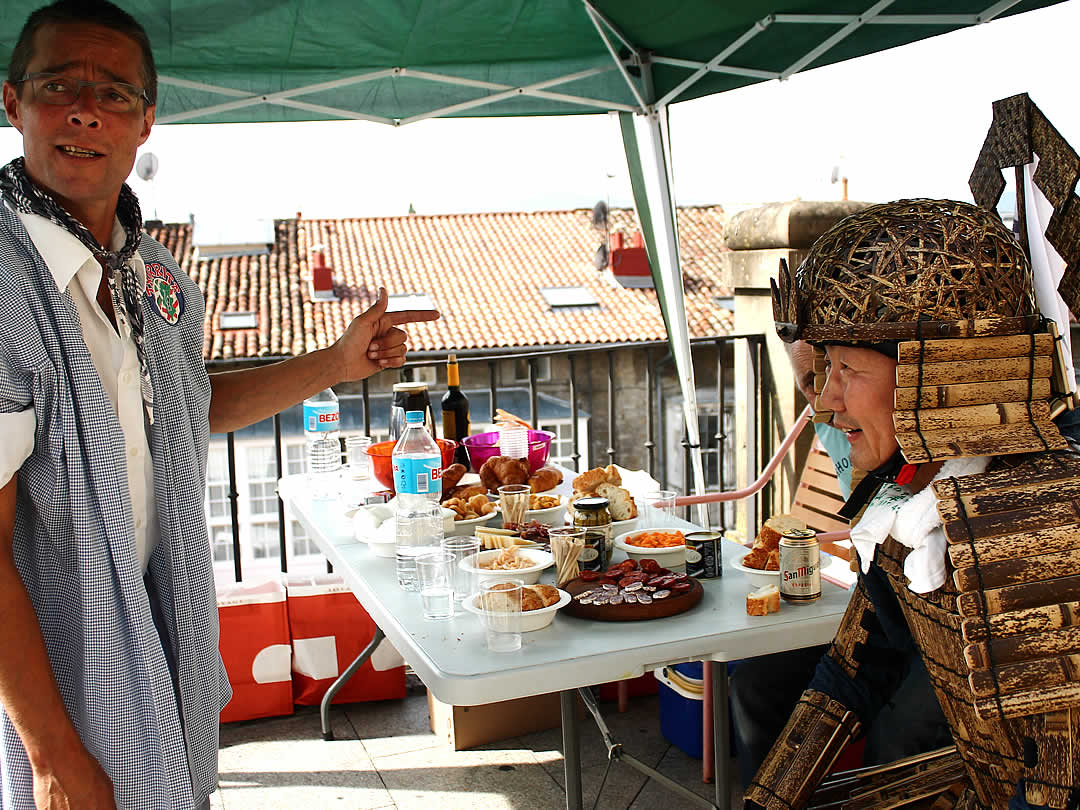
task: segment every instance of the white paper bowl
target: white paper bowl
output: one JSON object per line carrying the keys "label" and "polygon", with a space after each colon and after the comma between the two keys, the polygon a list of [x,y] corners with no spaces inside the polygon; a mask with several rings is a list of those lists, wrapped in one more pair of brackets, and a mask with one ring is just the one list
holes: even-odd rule
{"label": "white paper bowl", "polygon": [[[743,574],[757,587],[768,585],[779,585],[779,570],[771,571],[747,567],[742,564],[743,559],[751,549],[743,546],[741,550],[737,547],[729,557],[731,568]],[[731,544],[724,544],[725,552],[729,549]]]}
{"label": "white paper bowl", "polygon": [[396,537],[392,537],[388,540],[383,537],[369,537],[366,541],[371,552],[374,556],[388,558],[396,558]]}
{"label": "white paper bowl", "polygon": [[518,555],[535,563],[527,568],[513,569],[486,569],[479,566],[492,560],[501,553],[502,549],[482,551],[477,554],[467,557],[459,563],[461,567],[474,573],[478,584],[487,581],[509,578],[521,580],[525,585],[532,585],[539,581],[542,571],[551,566],[554,561],[551,553],[535,548],[519,548]]}
{"label": "white paper bowl", "polygon": [[645,529],[622,533],[614,539],[614,547],[626,553],[630,559],[639,560],[647,558],[653,559],[660,565],[671,570],[680,570],[685,567],[686,556],[686,545],[663,548],[648,548],[632,545],[626,541],[636,536],[651,531],[667,531],[669,530]]}
{"label": "white paper bowl", "polygon": [[[550,526],[561,526],[565,525],[567,499],[563,496],[558,495],[555,490],[531,494],[559,497],[560,501],[559,506],[536,510],[526,510],[524,517],[525,524],[533,521]],[[499,517],[499,525],[504,526],[502,511],[497,498],[495,498],[496,512]]]}
{"label": "white paper bowl", "polygon": [[613,537],[618,537],[624,534],[628,533],[637,528],[638,524],[638,517],[634,517],[626,520],[616,521],[612,522]]}
{"label": "white paper bowl", "polygon": [[473,536],[475,529],[479,526],[484,526],[497,515],[494,511],[486,515],[477,518],[458,520],[453,521],[452,530],[447,523],[444,525],[445,531],[445,536]]}
{"label": "white paper bowl", "polygon": [[559,505],[544,509],[530,510],[526,510],[525,515],[525,522],[535,521],[539,523],[554,527],[559,527],[565,525],[566,509],[566,497],[557,495],[554,491],[535,494],[559,498]]}
{"label": "white paper bowl", "polygon": [[[558,602],[552,605],[535,610],[522,612],[521,632],[529,632],[541,629],[551,624],[556,612],[571,601],[571,597],[569,593],[559,590],[560,598]],[[467,611],[483,618],[485,613],[480,606],[480,594],[476,593],[468,597],[463,601],[462,605]]]}

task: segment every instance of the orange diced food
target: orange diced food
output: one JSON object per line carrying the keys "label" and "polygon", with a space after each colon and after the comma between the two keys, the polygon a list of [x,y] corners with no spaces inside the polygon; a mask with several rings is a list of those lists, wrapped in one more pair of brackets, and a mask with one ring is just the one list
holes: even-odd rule
{"label": "orange diced food", "polygon": [[672,532],[648,531],[628,539],[626,544],[634,546],[649,548],[670,548],[685,545],[685,536],[679,531]]}

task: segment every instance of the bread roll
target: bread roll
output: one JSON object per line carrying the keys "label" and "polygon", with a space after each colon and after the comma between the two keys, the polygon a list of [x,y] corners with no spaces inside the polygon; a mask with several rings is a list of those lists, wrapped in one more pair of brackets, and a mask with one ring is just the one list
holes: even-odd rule
{"label": "bread roll", "polygon": [[562,483],[563,477],[562,472],[556,468],[548,466],[542,467],[529,477],[528,483],[533,493],[541,492],[545,492],[553,489]]}
{"label": "bread roll", "polygon": [[763,547],[770,551],[778,548],[781,537],[784,532],[796,529],[806,529],[805,523],[801,520],[788,515],[777,515],[769,518],[761,528],[754,543],[755,547]]}
{"label": "bread roll", "polygon": [[767,585],[747,594],[746,601],[746,613],[750,616],[762,616],[779,611],[780,605],[780,594],[777,585]]}
{"label": "bread roll", "polygon": [[560,600],[560,595],[558,589],[550,585],[544,584],[537,584],[529,587],[542,599],[544,608],[555,604]]}

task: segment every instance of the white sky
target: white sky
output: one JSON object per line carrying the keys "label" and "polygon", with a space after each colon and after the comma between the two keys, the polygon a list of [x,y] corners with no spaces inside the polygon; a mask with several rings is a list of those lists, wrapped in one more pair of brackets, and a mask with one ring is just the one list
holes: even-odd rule
{"label": "white sky", "polygon": [[[671,107],[671,126],[676,199],[679,204],[719,203],[733,211],[754,203],[795,198],[838,199],[841,188],[828,182],[834,165],[850,178],[850,198],[876,201],[916,195],[970,199],[967,179],[989,125],[992,101],[1026,90],[1072,145],[1080,149],[1080,93],[1076,88],[1076,51],[1080,46],[1080,0],[1069,2],[822,69]],[[164,125],[155,128],[143,151],[153,151],[161,161],[158,174],[150,185],[133,176],[130,183],[142,201],[145,216],[177,221],[209,216],[290,217],[300,210],[307,217],[381,216],[406,213],[411,202],[419,213],[562,209],[591,206],[601,198],[619,206],[631,203],[617,120],[604,114],[542,118],[430,120],[397,128],[366,122],[344,121],[262,125]],[[0,129],[0,161],[21,154],[19,134],[9,127]]]}

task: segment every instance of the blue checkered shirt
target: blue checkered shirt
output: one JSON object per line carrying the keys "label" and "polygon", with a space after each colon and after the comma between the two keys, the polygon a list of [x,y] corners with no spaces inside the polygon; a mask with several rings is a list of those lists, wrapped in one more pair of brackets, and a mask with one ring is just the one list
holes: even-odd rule
{"label": "blue checkered shirt", "polygon": [[[171,324],[147,294],[142,297],[147,354],[155,393],[155,419],[150,438],[161,537],[147,569],[157,585],[164,621],[176,655],[183,722],[161,642],[154,624],[136,548],[127,483],[123,433],[85,345],[75,306],[68,291],[60,291],[17,216],[0,204],[0,412],[36,411],[34,449],[19,470],[13,549],[15,560],[36,612],[61,695],[84,744],[113,780],[118,807],[133,810],[188,808],[204,801],[216,786],[219,713],[231,694],[218,649],[218,625],[212,563],[203,506],[209,423],[210,386],[202,358],[204,306],[199,288],[182,273],[166,248],[144,235],[139,250],[144,261],[166,268],[175,280],[182,305],[178,320]],[[31,769],[16,730],[0,707],[0,809],[33,809]]]}

